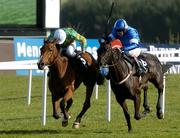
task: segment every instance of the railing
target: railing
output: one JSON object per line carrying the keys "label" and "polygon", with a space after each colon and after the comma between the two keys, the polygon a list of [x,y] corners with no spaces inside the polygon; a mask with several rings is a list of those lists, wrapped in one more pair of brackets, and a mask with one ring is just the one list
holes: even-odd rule
{"label": "railing", "polygon": [[[31,100],[31,96],[32,78],[32,70],[36,70],[38,69],[37,64],[37,60],[28,60],[26,61],[16,61],[0,62],[0,70],[29,70],[29,74],[28,91],[28,105],[30,105]],[[163,65],[167,66],[167,68],[169,68],[175,65],[179,65],[180,63],[180,50],[177,50],[173,51],[155,51],[147,52],[157,56]],[[43,82],[43,95],[42,100],[43,104],[42,111],[42,125],[45,126],[46,122],[46,104],[47,86],[47,76],[48,68],[46,68],[44,69]],[[111,92],[110,81],[108,81],[107,90],[107,109],[106,113],[107,121],[110,121],[111,119]],[[165,74],[164,76],[164,90],[163,95],[163,113],[165,110]],[[95,88],[94,88],[96,99],[98,99],[98,86],[97,84]],[[176,57],[171,55],[174,55],[175,53]],[[176,72],[179,73],[180,73],[180,72]],[[162,56],[163,55],[165,56]]]}
{"label": "railing", "polygon": [[[37,65],[37,61],[39,60],[29,60],[25,61],[12,61],[4,62],[0,62],[0,70],[27,70],[29,71],[28,80],[28,95],[27,102],[29,106],[31,102],[31,101],[32,79],[32,70],[36,70],[38,69]],[[46,122],[46,103],[47,87],[47,76],[48,68],[45,68],[44,71],[43,84],[42,103],[43,103],[42,110],[42,125],[45,126]]]}

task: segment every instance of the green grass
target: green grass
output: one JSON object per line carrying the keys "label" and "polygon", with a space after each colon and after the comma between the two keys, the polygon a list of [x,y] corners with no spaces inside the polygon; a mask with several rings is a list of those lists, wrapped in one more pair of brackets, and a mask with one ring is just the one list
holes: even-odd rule
{"label": "green grass", "polygon": [[0,87],[1,85],[0,94],[0,138],[13,138],[17,137],[28,138],[32,137],[35,138],[44,138],[55,137],[68,138],[72,137],[85,138],[129,138],[133,137],[134,138],[161,138],[169,138],[180,137],[180,92],[180,87],[179,83],[180,79],[180,75],[175,76],[171,75],[167,76],[166,95],[166,104],[165,119],[159,121],[156,116],[156,109],[157,93],[155,89],[150,84],[149,93],[149,99],[150,105],[153,110],[148,116],[138,121],[133,118],[134,112],[132,101],[127,101],[131,116],[131,120],[133,129],[132,133],[128,133],[125,119],[121,109],[115,100],[112,93],[111,106],[111,122],[107,122],[105,117],[106,111],[106,86],[99,86],[99,96],[97,101],[94,94],[92,97],[91,102],[91,107],[88,111],[84,116],[81,123],[80,129],[76,130],[72,128],[72,124],[80,110],[84,101],[85,94],[83,85],[77,90],[74,96],[74,102],[72,107],[70,110],[73,116],[69,121],[69,125],[64,129],[61,125],[61,120],[54,120],[52,117],[52,112],[50,92],[48,90],[47,103],[47,120],[45,128],[41,125],[42,103],[42,77],[33,77],[33,83],[31,104],[29,107],[27,104],[28,79],[26,76],[4,75],[0,75]]}
{"label": "green grass", "polygon": [[1,8],[0,17],[0,24],[36,24],[36,0],[7,0],[1,0],[0,3],[0,10]]}
{"label": "green grass", "polygon": [[[35,25],[36,23],[36,0],[0,0],[0,24],[15,24],[31,25]],[[61,0],[61,3],[62,5],[68,1],[69,0]]]}

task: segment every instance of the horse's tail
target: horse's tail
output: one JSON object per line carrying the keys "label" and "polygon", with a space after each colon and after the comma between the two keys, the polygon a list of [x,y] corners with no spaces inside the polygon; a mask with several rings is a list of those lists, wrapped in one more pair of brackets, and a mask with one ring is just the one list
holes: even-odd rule
{"label": "horse's tail", "polygon": [[162,69],[163,73],[166,73],[169,69],[169,68],[173,66],[173,64],[164,64],[166,65],[162,64]]}

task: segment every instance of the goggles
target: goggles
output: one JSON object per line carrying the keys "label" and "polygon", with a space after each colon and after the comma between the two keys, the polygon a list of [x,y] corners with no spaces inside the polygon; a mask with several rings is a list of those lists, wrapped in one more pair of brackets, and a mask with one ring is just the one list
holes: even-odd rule
{"label": "goggles", "polygon": [[124,29],[116,29],[117,32],[124,32]]}

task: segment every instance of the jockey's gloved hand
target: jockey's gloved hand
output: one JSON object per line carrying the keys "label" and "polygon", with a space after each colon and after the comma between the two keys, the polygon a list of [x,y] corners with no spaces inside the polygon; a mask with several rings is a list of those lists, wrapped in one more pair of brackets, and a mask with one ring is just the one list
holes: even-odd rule
{"label": "jockey's gloved hand", "polygon": [[102,36],[102,38],[106,41],[108,41],[108,34],[106,33],[105,32]]}
{"label": "jockey's gloved hand", "polygon": [[98,38],[99,43],[101,44],[105,43],[105,39],[104,38],[100,38],[99,40]]}
{"label": "jockey's gloved hand", "polygon": [[104,33],[100,39],[98,39],[99,43],[101,44],[108,43],[108,37],[107,33]]}
{"label": "jockey's gloved hand", "polygon": [[123,48],[120,48],[120,50],[122,54],[126,54]]}

